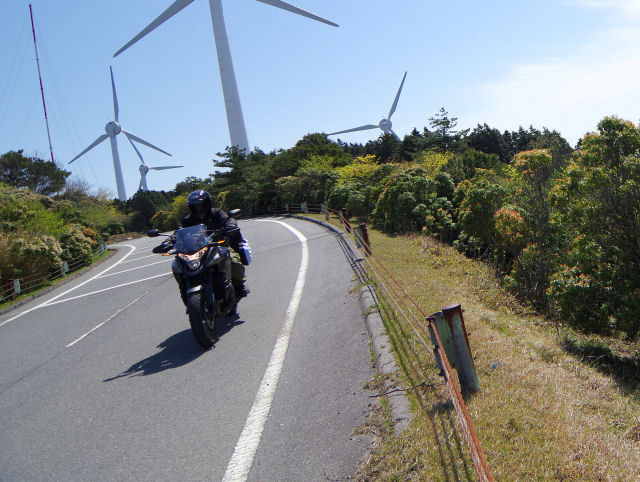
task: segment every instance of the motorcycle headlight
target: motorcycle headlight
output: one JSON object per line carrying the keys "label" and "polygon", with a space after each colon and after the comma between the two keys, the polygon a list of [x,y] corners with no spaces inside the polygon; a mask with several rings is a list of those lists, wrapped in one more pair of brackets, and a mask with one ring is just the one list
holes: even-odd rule
{"label": "motorcycle headlight", "polygon": [[200,260],[193,260],[187,262],[187,267],[188,269],[193,271],[197,270],[200,266]]}
{"label": "motorcycle headlight", "polygon": [[187,267],[191,270],[195,270],[200,267],[201,259],[208,251],[208,247],[206,247],[191,255],[182,253],[178,253],[177,256],[181,259],[186,262]]}

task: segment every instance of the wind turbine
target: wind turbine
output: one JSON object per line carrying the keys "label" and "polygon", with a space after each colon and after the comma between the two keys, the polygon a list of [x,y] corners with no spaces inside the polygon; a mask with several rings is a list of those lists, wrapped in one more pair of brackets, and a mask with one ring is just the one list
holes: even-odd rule
{"label": "wind turbine", "polygon": [[371,124],[349,129],[331,133],[326,135],[333,135],[345,133],[379,128],[386,134],[390,134],[394,136],[399,140],[400,140],[399,136],[392,130],[391,116],[392,116],[396,109],[401,91],[407,74],[406,70],[405,72],[399,88],[388,115],[386,118],[384,118],[376,125]]}
{"label": "wind turbine", "polygon": [[114,114],[115,120],[108,122],[105,126],[106,133],[99,137],[89,146],[68,163],[70,164],[108,138],[110,139],[115,174],[119,200],[124,201],[127,199],[117,144],[116,136],[122,132],[129,140],[133,144],[134,141],[152,148],[167,155],[172,155],[146,141],[123,129],[119,122],[119,110],[112,68],[110,67],[111,78],[114,108]]}
{"label": "wind turbine", "polygon": [[[226,112],[230,135],[231,145],[246,152],[250,150],[238,91],[224,18],[221,0],[209,0],[213,28]],[[160,15],[114,54],[115,57],[194,1],[195,0],[176,0]],[[330,21],[280,0],[256,0],[269,5],[337,27],[338,25]]]}
{"label": "wind turbine", "polygon": [[162,170],[180,168],[185,167],[181,165],[179,166],[169,166],[151,167],[146,164],[141,154],[133,142],[129,138],[129,141],[140,159],[141,163],[139,167],[139,171],[141,176],[140,184],[139,185],[138,190],[142,190],[147,191],[149,190],[147,185],[146,176],[149,170]]}

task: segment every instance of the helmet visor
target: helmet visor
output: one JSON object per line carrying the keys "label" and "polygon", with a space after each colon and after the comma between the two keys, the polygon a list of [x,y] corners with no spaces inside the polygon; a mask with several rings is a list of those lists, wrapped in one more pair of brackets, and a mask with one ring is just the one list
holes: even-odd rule
{"label": "helmet visor", "polygon": [[206,214],[207,208],[207,203],[203,202],[192,204],[191,203],[190,207],[193,213],[200,217],[202,217]]}

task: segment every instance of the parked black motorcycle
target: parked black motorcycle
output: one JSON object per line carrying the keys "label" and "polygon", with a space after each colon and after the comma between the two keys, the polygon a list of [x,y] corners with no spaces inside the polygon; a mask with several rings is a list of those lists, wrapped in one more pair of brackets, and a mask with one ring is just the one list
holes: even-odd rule
{"label": "parked black motorcycle", "polygon": [[[218,319],[236,313],[239,300],[231,282],[231,257],[229,245],[229,238],[238,228],[220,230],[208,233],[206,225],[199,225],[179,229],[165,241],[155,248],[153,252],[163,252],[167,255],[176,254],[171,268],[178,283],[181,295],[186,306],[192,331],[197,342],[204,348],[210,348],[217,340],[216,323]],[[159,236],[158,230],[150,230],[148,236]]]}

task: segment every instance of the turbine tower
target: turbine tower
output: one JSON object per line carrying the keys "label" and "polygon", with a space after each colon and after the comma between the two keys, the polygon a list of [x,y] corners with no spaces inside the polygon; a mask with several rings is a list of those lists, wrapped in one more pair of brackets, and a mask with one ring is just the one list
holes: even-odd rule
{"label": "turbine tower", "polygon": [[141,162],[139,169],[140,174],[141,178],[138,190],[149,191],[146,179],[147,173],[151,170],[163,170],[179,168],[185,167],[181,165],[179,166],[169,166],[151,167],[146,164],[141,154],[133,142],[129,138],[129,141],[136,152]]}
{"label": "turbine tower", "polygon": [[394,136],[399,140],[400,140],[399,136],[392,130],[391,116],[392,116],[396,109],[401,91],[407,74],[406,70],[405,72],[399,88],[388,115],[386,118],[384,118],[376,125],[371,124],[349,129],[331,133],[326,135],[333,135],[345,133],[365,130],[374,129],[378,128],[382,130],[384,134],[390,134]]}
{"label": "turbine tower", "polygon": [[112,68],[110,67],[114,109],[114,114],[115,120],[108,122],[105,126],[106,133],[97,138],[94,142],[68,163],[70,164],[108,138],[110,139],[115,174],[119,200],[124,201],[127,199],[117,144],[116,136],[122,132],[129,140],[133,144],[134,141],[152,148],[167,155],[172,155],[146,141],[123,129],[119,122],[119,111],[115,85]]}
{"label": "turbine tower", "polygon": [[[242,151],[249,152],[250,148],[242,111],[224,19],[221,0],[209,0],[213,28],[226,112],[230,135],[231,145]],[[157,27],[194,1],[195,0],[176,0],[159,16],[115,53],[114,58]],[[337,27],[339,25],[280,0],[256,0],[269,5]]]}

